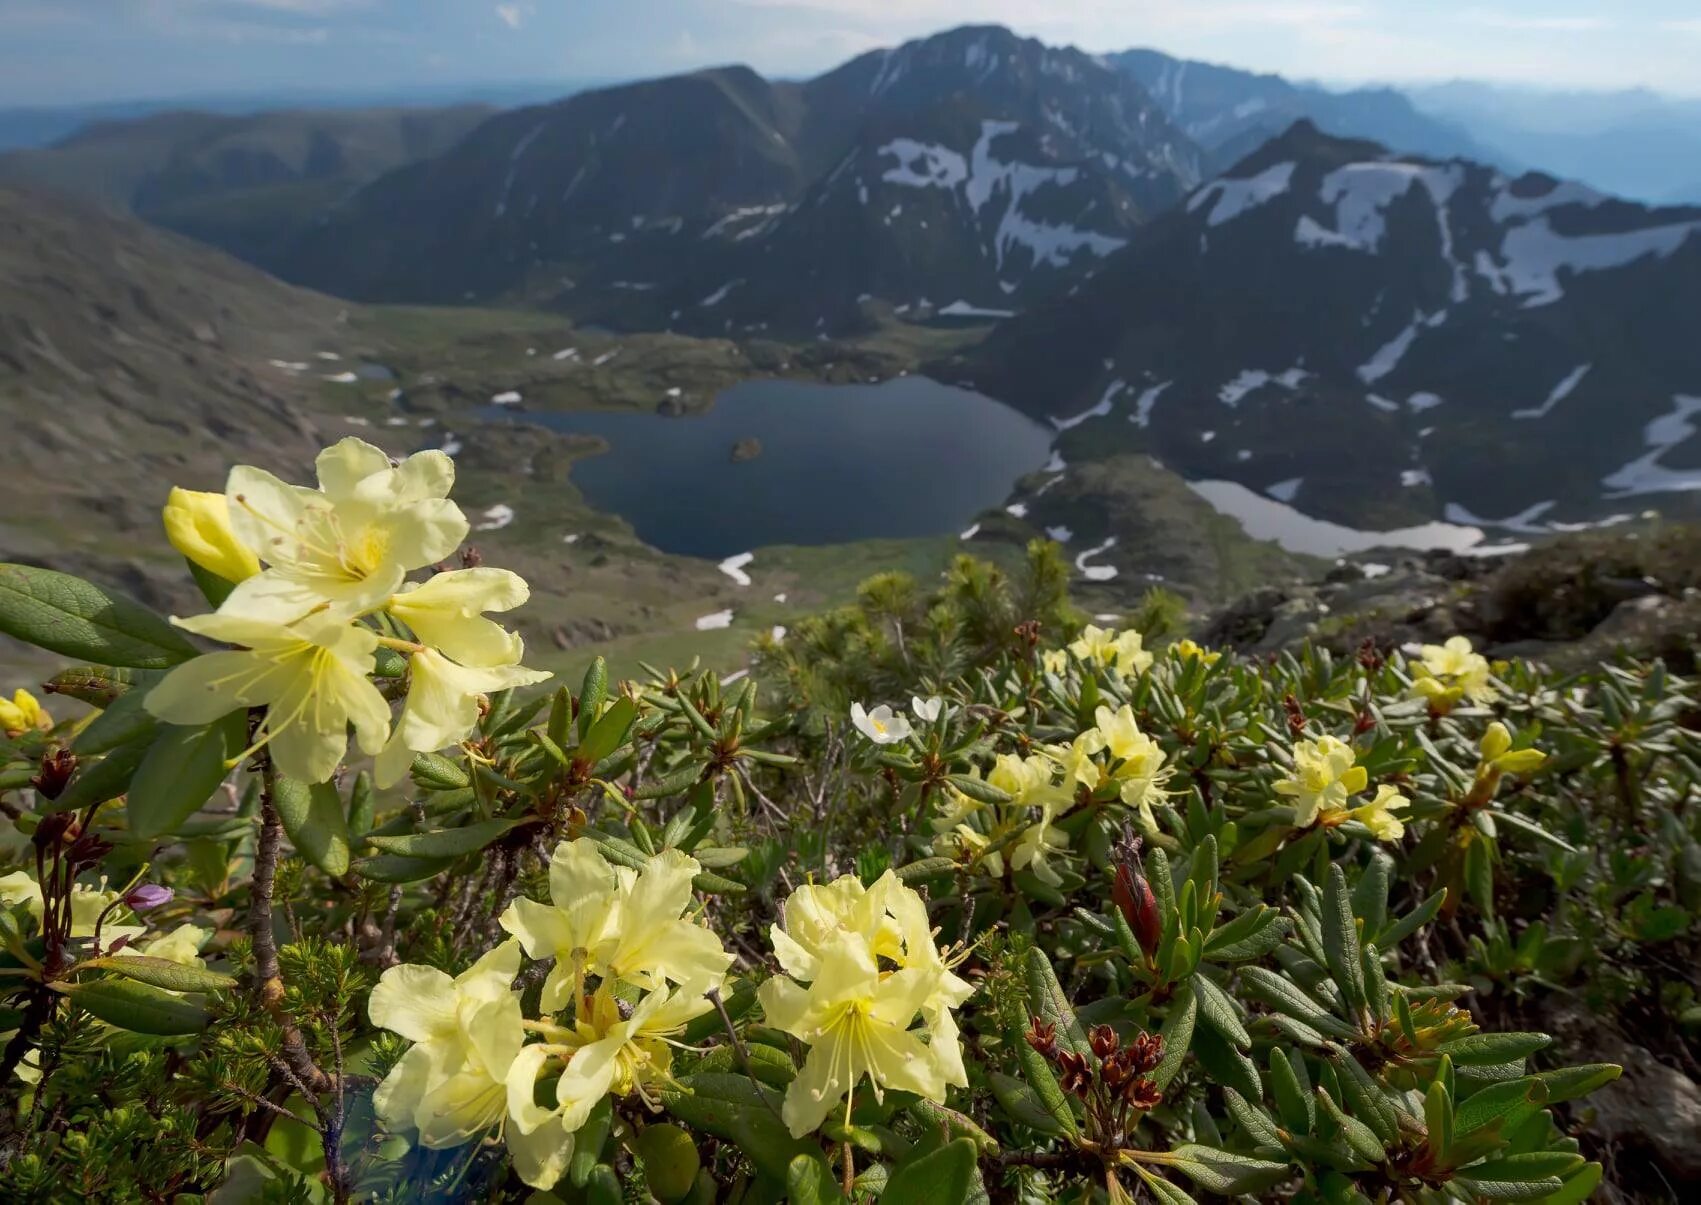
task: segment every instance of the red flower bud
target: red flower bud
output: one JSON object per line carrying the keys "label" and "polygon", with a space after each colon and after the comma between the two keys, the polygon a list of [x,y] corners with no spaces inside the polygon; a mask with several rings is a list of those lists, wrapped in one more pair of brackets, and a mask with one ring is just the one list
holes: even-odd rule
{"label": "red flower bud", "polygon": [[1071,1050],[1060,1050],[1057,1056],[1057,1061],[1062,1071],[1059,1081],[1063,1090],[1078,1096],[1084,1096],[1090,1088],[1092,1077],[1085,1057]]}
{"label": "red flower bud", "polygon": [[29,782],[46,799],[56,799],[63,793],[77,767],[77,758],[69,750],[56,749],[43,756],[38,772]]}
{"label": "red flower bud", "polygon": [[1094,1027],[1088,1034],[1089,1044],[1095,1055],[1102,1060],[1115,1053],[1119,1048],[1120,1042],[1113,1028],[1105,1023]]}
{"label": "red flower bud", "polygon": [[1031,1047],[1048,1059],[1054,1056],[1057,1049],[1055,1039],[1055,1025],[1044,1022],[1036,1016],[1031,1019],[1031,1025],[1025,1036]]}
{"label": "red flower bud", "polygon": [[1138,1074],[1144,1074],[1153,1070],[1162,1061],[1164,1053],[1164,1045],[1162,1036],[1149,1034],[1143,1031],[1129,1044],[1128,1051],[1132,1067]]}
{"label": "red flower bud", "polygon": [[1154,957],[1162,938],[1162,919],[1156,898],[1144,875],[1137,854],[1118,863],[1113,884],[1113,899],[1133,933],[1138,945],[1148,958]]}
{"label": "red flower bud", "polygon": [[1123,1098],[1132,1107],[1143,1111],[1153,1109],[1162,1101],[1162,1091],[1153,1081],[1143,1078],[1129,1080],[1123,1091]]}

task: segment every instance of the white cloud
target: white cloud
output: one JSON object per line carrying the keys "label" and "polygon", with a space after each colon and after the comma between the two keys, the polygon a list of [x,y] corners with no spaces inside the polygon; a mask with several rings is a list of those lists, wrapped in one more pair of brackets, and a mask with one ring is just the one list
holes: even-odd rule
{"label": "white cloud", "polygon": [[1701,35],[1701,18],[1692,19],[1674,20],[1663,22],[1660,27],[1666,31]]}
{"label": "white cloud", "polygon": [[498,18],[511,29],[518,30],[530,14],[530,6],[517,3],[500,3],[495,6],[495,12]]}
{"label": "white cloud", "polygon": [[1465,12],[1464,19],[1474,25],[1496,29],[1525,32],[1589,32],[1612,27],[1615,23],[1598,17],[1529,16],[1482,9]]}

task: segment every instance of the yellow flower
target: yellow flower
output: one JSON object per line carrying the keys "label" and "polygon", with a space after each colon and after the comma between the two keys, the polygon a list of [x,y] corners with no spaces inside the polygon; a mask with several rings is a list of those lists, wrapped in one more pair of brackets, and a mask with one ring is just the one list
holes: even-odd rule
{"label": "yellow flower", "polygon": [[[595,1105],[611,1092],[619,1097],[634,1094],[654,1106],[653,1089],[671,1083],[672,1044],[687,1022],[713,1007],[702,994],[668,989],[649,992],[623,1015],[622,1004],[606,981],[589,999],[571,1027],[542,1021],[528,1024],[546,1037],[544,1042],[523,1047],[511,1065],[507,1077],[509,1123],[508,1140],[523,1180],[534,1188],[549,1189],[559,1178],[573,1149],[573,1134],[582,1127]],[[536,1085],[551,1060],[562,1062],[561,1071],[553,1086],[554,1107],[536,1103]]]}
{"label": "yellow flower", "polygon": [[1093,758],[1105,748],[1105,737],[1096,728],[1080,734],[1067,746],[1046,746],[1045,753],[1056,761],[1062,771],[1065,786],[1078,784],[1090,790],[1096,789],[1101,780],[1101,768]]}
{"label": "yellow flower", "polygon": [[1403,836],[1405,829],[1404,823],[1395,813],[1408,808],[1411,801],[1390,785],[1384,784],[1379,786],[1376,794],[1370,803],[1349,809],[1345,814],[1345,818],[1362,822],[1377,840],[1390,842],[1397,841]]}
{"label": "yellow flower", "polygon": [[1131,706],[1125,703],[1115,712],[1101,705],[1095,711],[1096,729],[1112,760],[1111,779],[1117,783],[1120,797],[1125,804],[1138,809],[1143,825],[1150,830],[1157,826],[1151,809],[1152,803],[1168,794],[1164,787],[1173,772],[1166,764],[1167,754],[1154,739],[1140,730]]}
{"label": "yellow flower", "polygon": [[23,688],[18,688],[10,701],[0,696],[0,730],[8,737],[17,737],[28,731],[49,732],[53,726],[52,718],[33,695]]}
{"label": "yellow flower", "polygon": [[163,511],[163,521],[167,537],[173,547],[195,565],[229,582],[240,582],[259,573],[261,566],[253,550],[238,539],[231,527],[228,499],[222,494],[173,488]]}
{"label": "yellow flower", "polygon": [[1293,798],[1293,827],[1308,827],[1317,820],[1320,811],[1344,811],[1349,797],[1365,789],[1369,779],[1365,768],[1355,765],[1354,749],[1332,736],[1326,735],[1314,740],[1297,741],[1293,749],[1294,771],[1292,776],[1277,782],[1274,788],[1276,793]]}
{"label": "yellow flower", "polygon": [[[816,979],[823,961],[841,938],[855,938],[878,961],[895,967],[925,970],[935,978],[919,1008],[936,1034],[956,1035],[955,1023],[948,1013],[972,995],[972,986],[950,971],[933,938],[924,900],[888,870],[872,885],[865,888],[855,875],[845,875],[826,885],[809,884],[796,889],[782,907],[782,924],[770,927],[770,939],[783,970],[800,982]],[[935,1043],[932,1054],[941,1060],[946,1083],[967,1086],[958,1048],[954,1041]]]}
{"label": "yellow flower", "polygon": [[1041,664],[1043,671],[1060,677],[1066,671],[1069,664],[1067,651],[1059,649],[1060,650],[1046,650],[1041,653]]}
{"label": "yellow flower", "polygon": [[1042,806],[1049,802],[1062,802],[1069,798],[1068,793],[1054,783],[1056,768],[1051,759],[1043,754],[1036,753],[1023,758],[1007,753],[996,756],[993,769],[987,775],[987,783],[1011,795],[1013,804],[1024,806]]}
{"label": "yellow flower", "polygon": [[275,765],[286,776],[310,783],[328,781],[347,752],[347,729],[352,722],[360,748],[371,755],[383,749],[391,721],[387,702],[367,677],[373,670],[377,637],[372,631],[331,617],[316,616],[293,626],[223,612],[172,622],[188,630],[243,648],[206,654],[174,668],[149,694],[143,704],[149,712],[166,722],[184,725],[205,725],[240,707],[267,706],[268,710],[259,744],[269,744]]}
{"label": "yellow flower", "polygon": [[491,692],[539,682],[553,676],[547,671],[531,670],[515,665],[471,669],[448,659],[434,648],[426,648],[410,656],[410,688],[392,735],[376,759],[374,774],[378,787],[389,787],[406,776],[416,752],[432,752],[460,742],[476,728],[480,713],[479,698]]}
{"label": "yellow flower", "polygon": [[464,666],[482,668],[514,665],[520,661],[524,648],[522,640],[482,614],[489,611],[505,612],[523,605],[530,596],[526,582],[514,572],[493,568],[477,568],[440,573],[421,584],[410,584],[388,601],[384,610],[408,626],[419,640]]}
{"label": "yellow flower", "polygon": [[440,451],[419,452],[395,467],[381,450],[351,436],[319,454],[317,463],[320,490],[296,487],[252,466],[237,466],[230,474],[226,490],[233,532],[241,542],[256,550],[268,569],[240,583],[221,607],[223,612],[287,623],[328,605],[335,613],[349,618],[376,609],[401,588],[406,572],[436,563],[451,555],[469,530],[464,514],[447,497],[454,476],[453,461]]}
{"label": "yellow flower", "polygon": [[1175,642],[1171,647],[1178,657],[1185,659],[1197,659],[1208,665],[1214,664],[1222,657],[1220,652],[1206,649],[1190,639],[1182,639]]}
{"label": "yellow flower", "polygon": [[510,939],[483,956],[471,969],[454,978],[433,967],[405,964],[387,969],[371,993],[368,1012],[373,1023],[416,1043],[376,1089],[373,1100],[378,1116],[390,1130],[417,1130],[420,1144],[434,1149],[464,1144],[503,1120],[508,1102],[506,1078],[524,1039],[519,993],[510,989],[520,964],[520,944]]}
{"label": "yellow flower", "polygon": [[1062,881],[1059,872],[1048,863],[1053,854],[1067,852],[1069,836],[1051,822],[1055,819],[1055,803],[1048,801],[1042,805],[1041,818],[1027,827],[1012,848],[1010,862],[1013,870],[1029,869],[1041,881],[1054,886]]}
{"label": "yellow flower", "polygon": [[1148,670],[1153,661],[1152,653],[1144,649],[1141,633],[1130,629],[1120,633],[1090,625],[1084,628],[1080,637],[1068,646],[1070,652],[1081,661],[1100,667],[1114,667],[1120,675],[1125,677]]}
{"label": "yellow flower", "polygon": [[1454,636],[1441,645],[1423,645],[1420,651],[1421,661],[1413,667],[1413,691],[1427,699],[1434,711],[1444,715],[1464,699],[1480,705],[1492,702],[1500,696],[1490,680],[1490,667],[1486,658],[1474,652],[1470,641],[1462,636]]}
{"label": "yellow flower", "polygon": [[657,989],[671,981],[699,995],[720,983],[732,959],[711,930],[682,916],[693,901],[692,880],[702,867],[697,861],[673,849],[650,858],[642,871],[608,865],[589,837],[558,844],[550,863],[551,906],[520,897],[500,917],[501,927],[518,937],[531,957],[557,959],[543,986],[542,1007],[553,1013],[582,998],[587,975],[625,981],[640,988]]}
{"label": "yellow flower", "polygon": [[1512,750],[1512,734],[1501,721],[1493,721],[1488,726],[1479,746],[1482,765],[1502,772],[1518,774],[1527,773],[1542,766],[1547,759],[1546,754],[1532,748]]}
{"label": "yellow flower", "polygon": [[[912,1027],[924,1003],[934,991],[937,972],[917,967],[882,973],[866,942],[851,932],[838,935],[821,953],[815,978],[806,988],[790,978],[777,976],[762,983],[757,996],[769,1023],[811,1047],[803,1067],[787,1088],[780,1113],[792,1136],[801,1137],[818,1128],[842,1098],[848,1121],[855,1087],[866,1074],[878,1100],[889,1089],[911,1092],[942,1103],[947,1087],[944,1066],[923,1039],[927,1030]],[[948,1041],[935,1033],[932,1041]]]}

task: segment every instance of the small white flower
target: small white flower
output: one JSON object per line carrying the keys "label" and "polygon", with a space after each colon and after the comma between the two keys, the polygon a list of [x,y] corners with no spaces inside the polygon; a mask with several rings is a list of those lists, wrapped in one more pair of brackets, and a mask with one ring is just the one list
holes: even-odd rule
{"label": "small white flower", "polygon": [[879,745],[887,745],[903,741],[911,735],[912,729],[907,719],[900,714],[895,714],[888,705],[882,704],[870,711],[865,710],[861,703],[852,703],[851,718],[854,726],[869,739]]}
{"label": "small white flower", "polygon": [[936,722],[940,716],[943,702],[942,698],[938,696],[932,696],[926,699],[916,696],[912,696],[912,708],[916,716],[925,722],[930,723]]}

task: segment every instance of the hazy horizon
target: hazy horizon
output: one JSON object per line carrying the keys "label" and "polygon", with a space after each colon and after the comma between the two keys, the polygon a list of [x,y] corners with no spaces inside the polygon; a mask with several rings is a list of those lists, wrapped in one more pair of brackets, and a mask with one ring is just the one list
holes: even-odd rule
{"label": "hazy horizon", "polygon": [[1643,89],[1668,97],[1701,97],[1701,21],[1686,0],[1646,0],[1630,15],[1604,4],[1545,0],[1441,0],[1420,14],[1392,0],[1195,0],[1187,5],[1120,0],[1077,0],[1064,8],[1038,0],[981,0],[968,6],[939,0],[640,0],[639,4],[564,0],[110,0],[0,0],[0,106],[38,107],[252,96],[349,97],[591,86],[740,62],[776,78],[806,78],[863,52],[965,24],[1001,24],[1046,42],[1102,52],[1139,47],[1340,88],[1370,83],[1409,86],[1465,81],[1540,90],[1607,92]]}

